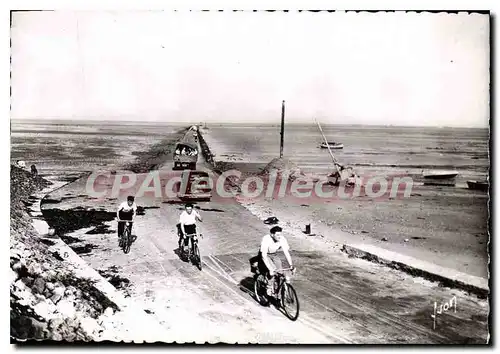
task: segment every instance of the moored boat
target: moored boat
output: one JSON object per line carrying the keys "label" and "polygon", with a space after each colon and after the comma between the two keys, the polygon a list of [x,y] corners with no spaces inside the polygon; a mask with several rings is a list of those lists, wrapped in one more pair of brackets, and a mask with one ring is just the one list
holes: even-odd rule
{"label": "moored boat", "polygon": [[473,190],[488,191],[489,187],[489,185],[488,181],[484,180],[482,181],[472,180],[468,180],[467,182],[468,188]]}
{"label": "moored boat", "polygon": [[423,177],[426,179],[441,179],[439,180],[446,179],[455,179],[458,174],[459,173],[455,171],[447,172],[432,171],[432,172],[423,173]]}
{"label": "moored boat", "polygon": [[459,172],[453,171],[436,171],[424,172],[423,170],[422,174],[424,178],[424,184],[427,185],[453,186],[456,184],[456,178]]}
{"label": "moored boat", "polygon": [[328,146],[327,143],[323,142],[324,143],[321,143],[320,147],[324,149],[330,148],[331,149],[343,149],[344,147],[345,146],[341,143],[333,142],[328,142]]}

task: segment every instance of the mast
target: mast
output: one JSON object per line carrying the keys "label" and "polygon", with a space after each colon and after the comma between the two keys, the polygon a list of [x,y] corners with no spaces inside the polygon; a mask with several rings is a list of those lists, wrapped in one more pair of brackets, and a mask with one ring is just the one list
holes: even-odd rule
{"label": "mast", "polygon": [[281,123],[281,129],[280,136],[281,134],[280,147],[280,158],[284,157],[283,156],[284,135],[284,124],[285,106],[285,102],[283,99],[282,104]]}
{"label": "mast", "polygon": [[320,131],[322,135],[329,152],[332,158],[334,164],[337,171],[338,173],[338,162],[334,156],[331,150],[327,140],[322,130],[320,123],[315,119]]}

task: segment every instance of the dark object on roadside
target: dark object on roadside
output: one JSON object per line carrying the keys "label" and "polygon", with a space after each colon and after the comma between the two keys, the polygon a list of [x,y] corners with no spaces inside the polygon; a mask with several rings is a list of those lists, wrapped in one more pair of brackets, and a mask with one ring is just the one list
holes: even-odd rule
{"label": "dark object on roadside", "polygon": [[249,259],[250,267],[250,271],[255,274],[259,274],[260,273],[258,265],[259,257],[257,254],[256,256],[254,256]]}
{"label": "dark object on roadside", "polygon": [[274,217],[270,217],[265,220],[264,223],[268,225],[274,225],[278,223],[279,221],[276,217],[272,216]]}
{"label": "dark object on roadside", "polygon": [[389,240],[385,237],[384,237],[380,240],[384,241],[388,241]]}
{"label": "dark object on roadside", "polygon": [[311,224],[307,224],[305,229],[305,233],[307,234],[311,234]]}
{"label": "dark object on roadside", "polygon": [[31,168],[31,172],[33,176],[37,176],[38,174],[38,172],[36,167],[33,163],[30,168]]}

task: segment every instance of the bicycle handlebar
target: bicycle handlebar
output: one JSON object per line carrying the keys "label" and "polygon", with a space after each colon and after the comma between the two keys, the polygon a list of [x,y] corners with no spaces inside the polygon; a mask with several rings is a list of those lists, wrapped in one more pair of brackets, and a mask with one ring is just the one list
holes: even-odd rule
{"label": "bicycle handlebar", "polygon": [[187,237],[190,237],[199,236],[203,238],[203,236],[200,232],[200,234],[186,234],[183,236]]}
{"label": "bicycle handlebar", "polygon": [[285,268],[278,270],[276,270],[276,273],[283,273],[283,272],[288,270],[292,270],[292,271],[296,269],[295,267],[291,267],[289,268]]}

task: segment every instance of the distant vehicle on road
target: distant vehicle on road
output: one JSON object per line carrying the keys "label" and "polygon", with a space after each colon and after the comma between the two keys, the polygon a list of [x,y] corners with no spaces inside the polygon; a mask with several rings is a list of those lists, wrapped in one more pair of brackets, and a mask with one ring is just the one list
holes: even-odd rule
{"label": "distant vehicle on road", "polygon": [[198,149],[197,145],[193,142],[188,142],[179,142],[176,146],[174,154],[174,165],[173,170],[183,169],[188,169],[195,170],[198,159]]}
{"label": "distant vehicle on road", "polygon": [[209,182],[209,174],[204,171],[195,171],[187,170],[182,172],[181,179],[181,185],[187,180],[186,191],[180,190],[178,193],[178,197],[182,200],[210,200],[212,196],[212,189]]}

